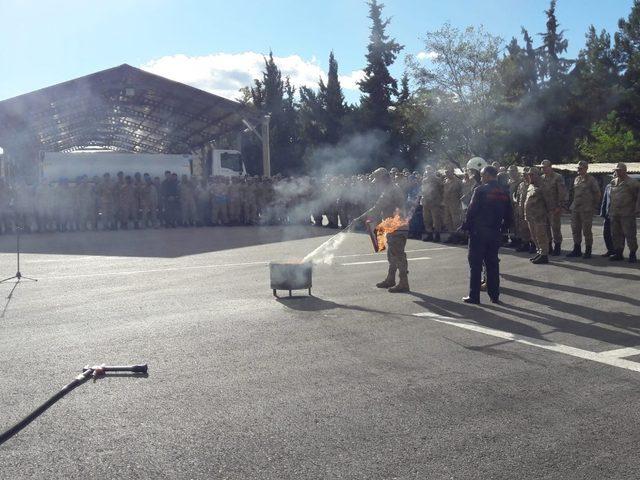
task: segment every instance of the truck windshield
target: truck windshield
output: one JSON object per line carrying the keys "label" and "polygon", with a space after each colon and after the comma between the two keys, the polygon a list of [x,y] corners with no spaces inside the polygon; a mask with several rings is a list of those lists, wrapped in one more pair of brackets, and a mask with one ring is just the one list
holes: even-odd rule
{"label": "truck windshield", "polygon": [[242,158],[240,153],[234,153],[225,152],[221,154],[221,168],[229,169],[238,172],[242,172]]}

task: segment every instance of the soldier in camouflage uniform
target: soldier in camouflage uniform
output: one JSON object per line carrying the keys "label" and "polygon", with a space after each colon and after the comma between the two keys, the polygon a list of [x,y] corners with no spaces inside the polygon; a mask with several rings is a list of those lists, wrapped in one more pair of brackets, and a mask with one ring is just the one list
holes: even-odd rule
{"label": "soldier in camouflage uniform", "polygon": [[629,262],[634,264],[637,260],[637,248],[638,250],[636,217],[640,211],[640,182],[630,177],[627,173],[627,166],[623,163],[618,163],[615,170],[616,176],[611,183],[611,203],[609,211],[611,226],[611,231],[615,254],[608,258],[613,261],[618,261],[623,259],[623,252],[626,240],[629,251]]}
{"label": "soldier in camouflage uniform", "polygon": [[587,174],[588,164],[586,161],[580,161],[577,168],[578,176],[574,179],[573,188],[573,200],[570,207],[571,213],[571,227],[574,246],[573,250],[565,256],[570,257],[578,257],[582,255],[581,244],[582,237],[584,234],[585,246],[585,250],[583,258],[587,259],[591,258],[592,252],[593,240],[592,227],[593,217],[600,204],[600,189],[596,180],[592,176]]}
{"label": "soldier in camouflage uniform", "polygon": [[4,178],[0,178],[0,234],[8,233],[12,228],[13,223],[10,206],[12,197],[12,193],[9,185]]}
{"label": "soldier in camouflage uniform", "polygon": [[542,185],[542,180],[540,170],[536,167],[532,167],[529,172],[529,184],[525,204],[525,219],[528,223],[531,235],[536,245],[538,254],[530,260],[535,264],[547,264],[549,252],[549,240],[547,234],[547,230],[549,218],[548,215],[549,209]]}
{"label": "soldier in camouflage uniform", "polygon": [[196,215],[195,187],[187,175],[182,175],[179,188],[180,188],[180,199],[181,221],[182,226],[191,226],[195,225]]}
{"label": "soldier in camouflage uniform", "polygon": [[214,177],[211,187],[212,206],[211,215],[213,225],[226,225],[229,223],[228,210],[228,185],[225,178],[218,177]]}
{"label": "soldier in camouflage uniform", "polygon": [[442,207],[443,185],[441,179],[437,176],[434,167],[428,166],[425,171],[422,183],[422,198],[423,218],[425,229],[425,234],[422,241],[432,241],[439,242],[442,228]]}
{"label": "soldier in camouflage uniform", "polygon": [[561,175],[553,171],[551,162],[548,160],[543,160],[542,165],[543,174],[542,179],[542,187],[549,210],[548,214],[549,220],[547,224],[547,235],[553,242],[553,250],[550,249],[552,255],[556,256],[561,254],[561,244],[563,239],[561,232],[561,214],[566,201],[567,194],[563,179]]}
{"label": "soldier in camouflage uniform", "polygon": [[210,187],[206,178],[201,178],[196,184],[195,192],[196,210],[196,224],[199,226],[211,225],[211,194]]}
{"label": "soldier in camouflage uniform", "polygon": [[522,242],[518,231],[518,225],[516,200],[517,190],[519,185],[523,180],[518,171],[518,167],[515,165],[511,165],[508,170],[508,186],[510,198],[512,202],[512,209],[513,217],[511,222],[511,226],[509,230],[511,237],[511,242],[510,246],[518,248]]}
{"label": "soldier in camouflage uniform", "polygon": [[227,195],[228,199],[228,213],[229,223],[232,225],[240,225],[242,222],[242,201],[241,194],[240,179],[236,177],[232,177],[231,182],[228,187],[228,191]]}
{"label": "soldier in camouflage uniform", "polygon": [[457,231],[462,222],[461,213],[462,181],[455,176],[453,167],[448,166],[445,171],[445,177],[443,183],[443,205],[444,223],[448,233],[448,239],[443,243],[453,243],[457,241]]}
{"label": "soldier in camouflage uniform", "polygon": [[525,167],[523,179],[517,186],[515,197],[515,217],[517,226],[516,228],[517,235],[520,240],[520,244],[516,249],[517,252],[523,252],[536,253],[536,246],[531,237],[531,234],[528,223],[525,218],[525,207],[528,189],[530,184],[529,181],[529,167]]}
{"label": "soldier in camouflage uniform", "polygon": [[158,224],[157,210],[159,201],[157,187],[153,182],[149,174],[145,173],[143,178],[143,182],[139,190],[140,206],[141,213],[140,214],[142,228],[146,228],[151,227],[156,228]]}
{"label": "soldier in camouflage uniform", "polygon": [[[408,236],[408,223],[394,232],[387,234],[387,257],[389,265],[387,277],[381,282],[375,285],[379,288],[385,288],[392,293],[409,292],[408,271],[408,266],[405,248]],[[375,205],[355,220],[360,222],[371,215],[376,223],[397,214],[404,218],[406,214],[405,210],[406,206],[405,196],[401,189],[392,181],[387,170],[381,167],[372,173],[372,182],[380,193]],[[399,274],[399,281],[396,286],[396,270]]]}
{"label": "soldier in camouflage uniform", "polygon": [[119,215],[120,224],[122,228],[127,229],[129,228],[129,222],[131,221],[135,222],[137,217],[136,206],[136,190],[131,176],[126,176],[123,183],[119,187],[118,193]]}
{"label": "soldier in camouflage uniform", "polygon": [[105,173],[100,183],[97,188],[97,193],[101,218],[102,228],[105,229],[113,230],[117,228],[116,212],[116,192],[115,185],[112,181],[109,173]]}

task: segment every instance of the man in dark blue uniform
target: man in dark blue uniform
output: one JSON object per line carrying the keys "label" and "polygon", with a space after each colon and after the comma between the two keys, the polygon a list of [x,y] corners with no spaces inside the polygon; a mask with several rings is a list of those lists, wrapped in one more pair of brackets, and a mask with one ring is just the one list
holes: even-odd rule
{"label": "man in dark blue uniform", "polygon": [[468,208],[465,220],[460,229],[469,232],[469,244],[468,259],[470,267],[470,277],[469,296],[462,298],[463,302],[473,304],[480,304],[480,290],[483,262],[486,267],[487,275],[487,290],[492,303],[499,303],[499,264],[498,253],[501,242],[501,232],[509,228],[512,215],[512,207],[508,191],[498,184],[497,177],[498,173],[496,167],[488,166],[481,170],[482,185],[475,190]]}

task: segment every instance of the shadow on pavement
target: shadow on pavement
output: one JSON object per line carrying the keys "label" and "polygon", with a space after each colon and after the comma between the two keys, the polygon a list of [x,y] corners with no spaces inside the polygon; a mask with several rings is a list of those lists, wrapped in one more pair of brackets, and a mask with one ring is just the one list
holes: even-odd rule
{"label": "shadow on pavement", "polygon": [[[183,256],[296,240],[319,237],[327,237],[337,234],[338,230],[308,226],[267,226],[263,227],[208,227],[163,229],[75,232],[34,234],[21,235],[21,252],[28,254],[46,254],[102,256],[175,258]],[[0,253],[14,253],[16,249],[15,235],[1,235],[0,240]]]}
{"label": "shadow on pavement", "polygon": [[635,281],[640,281],[640,273],[636,274],[628,273],[620,273],[612,272],[607,269],[607,266],[612,267],[623,267],[629,269],[637,269],[637,265],[621,262],[612,263],[608,261],[606,264],[596,264],[597,269],[587,268],[577,265],[573,262],[554,263],[556,266],[567,269],[616,279]]}
{"label": "shadow on pavement", "polygon": [[394,312],[382,311],[363,307],[355,305],[349,305],[341,304],[331,301],[326,300],[313,296],[302,296],[299,295],[291,297],[285,296],[277,298],[276,301],[287,308],[298,311],[311,312],[323,311],[335,309],[340,309],[356,311],[367,313],[372,313],[381,314],[387,316],[414,316]]}
{"label": "shadow on pavement", "polygon": [[[410,293],[418,299],[417,304],[435,314],[450,317],[458,317],[461,319],[470,319],[481,325],[500,330],[539,339],[544,339],[544,335],[540,331],[533,327],[503,316],[499,315],[495,312],[489,311],[479,306],[474,306],[433,297],[415,292]],[[505,313],[509,312],[505,309]]]}
{"label": "shadow on pavement", "polygon": [[[561,291],[589,297],[596,297],[608,300],[618,301],[619,302],[640,307],[640,300],[609,292],[605,292],[579,287],[539,281],[531,278],[525,278],[505,273],[501,273],[501,277],[509,281],[526,285],[534,286],[542,288],[547,288],[556,291]],[[640,275],[636,279],[640,280]]]}
{"label": "shadow on pavement", "polygon": [[[501,288],[502,294],[518,298],[539,305],[543,305],[557,311],[577,316],[589,321],[589,324],[579,322],[548,313],[522,307],[510,305],[508,310],[503,307],[491,305],[491,309],[496,311],[513,312],[524,319],[543,324],[553,329],[544,333],[562,332],[624,346],[635,346],[640,344],[640,327],[637,316],[619,312],[607,312],[576,304],[562,301],[524,291],[507,288]],[[628,333],[613,331],[596,324],[605,324],[628,331]]]}

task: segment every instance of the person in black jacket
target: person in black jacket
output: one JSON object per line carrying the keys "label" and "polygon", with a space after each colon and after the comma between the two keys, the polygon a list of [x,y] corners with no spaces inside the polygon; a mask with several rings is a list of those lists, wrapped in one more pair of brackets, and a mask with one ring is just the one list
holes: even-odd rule
{"label": "person in black jacket", "polygon": [[[609,257],[615,255],[615,247],[614,249],[611,228],[611,224],[609,215],[609,211],[611,200],[611,184],[609,183],[605,188],[602,199],[600,211],[600,216],[604,219],[603,226],[603,234],[605,243],[607,250],[606,252],[600,256],[604,257]],[[616,175],[614,171],[614,179]]]}
{"label": "person in black jacket", "polygon": [[465,220],[460,229],[469,232],[469,245],[468,258],[470,269],[469,295],[461,300],[466,303],[475,304],[480,304],[480,291],[483,263],[486,267],[487,277],[487,290],[492,303],[499,303],[499,264],[498,253],[501,243],[501,233],[510,227],[512,216],[512,205],[507,191],[498,183],[497,178],[498,172],[494,166],[486,166],[481,172],[482,185],[475,190],[468,208]]}

